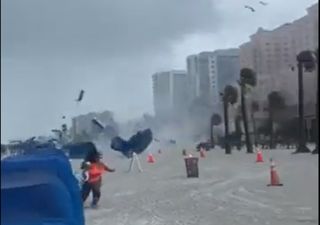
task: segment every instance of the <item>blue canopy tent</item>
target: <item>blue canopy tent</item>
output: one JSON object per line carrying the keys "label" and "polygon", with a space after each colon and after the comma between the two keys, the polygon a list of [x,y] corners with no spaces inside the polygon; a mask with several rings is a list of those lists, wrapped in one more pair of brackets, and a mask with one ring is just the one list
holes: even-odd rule
{"label": "blue canopy tent", "polygon": [[7,158],[1,162],[1,225],[84,225],[84,215],[81,197],[79,187],[76,179],[72,173],[72,169],[68,159],[61,150],[53,149],[44,149],[40,151],[34,151],[31,153]]}

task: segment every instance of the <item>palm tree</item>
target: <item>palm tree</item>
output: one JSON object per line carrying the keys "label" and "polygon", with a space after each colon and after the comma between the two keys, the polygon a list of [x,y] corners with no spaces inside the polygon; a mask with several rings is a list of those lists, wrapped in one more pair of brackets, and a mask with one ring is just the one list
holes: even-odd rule
{"label": "palm tree", "polygon": [[241,115],[237,114],[235,117],[235,132],[234,132],[236,140],[236,144],[237,150],[241,150],[242,143],[241,140],[242,134],[241,123],[241,119],[242,121]]}
{"label": "palm tree", "polygon": [[213,126],[217,126],[221,124],[222,120],[221,116],[218,114],[214,114],[211,116],[210,125],[210,143],[212,148],[214,146],[213,133]]}
{"label": "palm tree", "polygon": [[239,83],[241,90],[241,107],[243,122],[244,123],[245,137],[246,143],[247,153],[253,153],[253,150],[250,138],[249,130],[248,126],[248,122],[246,104],[246,100],[245,96],[248,91],[249,88],[252,87],[256,86],[257,81],[256,78],[256,73],[251,69],[247,68],[243,68],[240,72],[240,79]]}
{"label": "palm tree", "polygon": [[318,48],[315,53],[316,57],[316,65],[317,71],[316,69],[317,83],[317,88],[316,111],[316,147],[312,153],[314,154],[318,154],[319,146],[319,80],[318,63],[319,59],[318,58]]}
{"label": "palm tree", "polygon": [[303,51],[299,53],[297,57],[298,65],[298,95],[299,123],[299,145],[295,153],[308,153],[311,151],[307,148],[306,143],[305,131],[304,116],[304,95],[303,74],[303,69],[308,72],[312,72],[316,67],[316,61],[314,56],[314,52],[310,51],[306,50],[308,51]]}
{"label": "palm tree", "polygon": [[269,145],[270,149],[274,148],[274,120],[275,112],[284,108],[285,106],[285,101],[281,94],[279,92],[275,91],[269,93],[268,98],[269,110],[269,114],[270,132],[270,140]]}
{"label": "palm tree", "polygon": [[298,118],[296,117],[294,118],[290,118],[290,119],[279,122],[279,127],[277,131],[277,132],[282,138],[283,144],[286,144],[288,149],[289,149],[290,145],[295,144],[296,140],[300,139],[299,138],[298,132],[299,128]]}
{"label": "palm tree", "polygon": [[237,102],[238,98],[238,92],[236,88],[230,85],[227,85],[224,90],[224,92],[225,93],[221,94],[224,108],[224,116],[225,134],[225,150],[226,154],[231,154],[231,149],[229,141],[229,117],[228,108],[229,104],[233,105],[234,104]]}
{"label": "palm tree", "polygon": [[317,75],[318,77],[317,91],[317,95],[316,110],[316,136],[315,134],[316,138],[316,147],[313,151],[312,154],[318,154],[319,148],[319,75]]}
{"label": "palm tree", "polygon": [[256,125],[255,116],[254,114],[259,111],[259,103],[256,101],[252,101],[251,106],[251,118],[253,125],[254,141],[255,146],[257,147],[257,138]]}

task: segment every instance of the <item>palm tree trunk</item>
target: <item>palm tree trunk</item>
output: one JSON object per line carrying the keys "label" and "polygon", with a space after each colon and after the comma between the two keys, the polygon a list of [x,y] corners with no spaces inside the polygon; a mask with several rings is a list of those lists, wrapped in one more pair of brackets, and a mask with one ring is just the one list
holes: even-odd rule
{"label": "palm tree trunk", "polygon": [[316,147],[314,151],[311,153],[316,154],[318,154],[319,146],[319,79],[318,68],[318,64],[316,65],[317,69],[316,71],[317,81],[317,94],[316,111],[316,131],[315,135],[316,141]]}
{"label": "palm tree trunk", "polygon": [[247,153],[253,153],[253,150],[249,134],[248,123],[246,107],[246,103],[244,93],[244,88],[242,84],[241,86],[241,108],[243,119],[245,133],[245,137],[246,143]]}
{"label": "palm tree trunk", "polygon": [[224,111],[224,117],[225,133],[224,143],[225,147],[225,154],[231,154],[231,148],[229,142],[229,126],[228,109],[228,103],[225,101],[223,101]]}
{"label": "palm tree trunk", "polygon": [[272,149],[274,148],[274,129],[273,124],[274,126],[274,121],[273,110],[271,109],[269,109],[269,114],[270,130],[270,137],[269,148]]}
{"label": "palm tree trunk", "polygon": [[213,127],[212,118],[210,121],[210,141],[211,149],[214,145],[213,134]]}
{"label": "palm tree trunk", "polygon": [[296,153],[309,153],[310,151],[306,146],[305,132],[304,115],[304,95],[303,76],[303,66],[301,62],[299,62],[298,65],[298,95],[299,99],[298,99],[299,119],[299,145],[297,149]]}
{"label": "palm tree trunk", "polygon": [[241,125],[241,120],[239,116],[236,116],[235,121],[235,133],[237,142],[236,146],[238,151],[239,150],[240,152],[241,148],[241,138],[242,134]]}
{"label": "palm tree trunk", "polygon": [[251,118],[253,125],[254,140],[254,144],[256,148],[258,146],[257,139],[256,124],[255,120],[254,113],[251,113]]}

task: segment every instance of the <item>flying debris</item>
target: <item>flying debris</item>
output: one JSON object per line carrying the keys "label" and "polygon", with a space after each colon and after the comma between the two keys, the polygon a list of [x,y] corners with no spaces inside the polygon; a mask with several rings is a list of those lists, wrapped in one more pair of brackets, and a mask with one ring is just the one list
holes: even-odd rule
{"label": "flying debris", "polygon": [[118,136],[112,139],[111,143],[111,147],[113,150],[121,152],[122,154],[128,158],[132,158],[133,153],[139,154],[143,152],[149,145],[153,139],[152,131],[149,129],[145,129],[147,130],[139,131],[134,135],[127,141]]}
{"label": "flying debris", "polygon": [[246,8],[252,11],[253,12],[255,12],[255,9],[253,7],[246,5],[243,7]]}
{"label": "flying debris", "polygon": [[67,132],[68,129],[66,124],[62,124],[61,128],[62,132],[65,132],[63,133]]}
{"label": "flying debris", "polygon": [[30,138],[25,141],[26,143],[30,143],[35,141],[36,137],[34,136]]}
{"label": "flying debris", "polygon": [[63,131],[56,129],[52,129],[51,131],[54,133],[61,133]]}
{"label": "flying debris", "polygon": [[99,132],[103,132],[107,137],[111,139],[117,136],[118,134],[118,130],[112,126],[110,125],[106,125],[106,126],[100,121],[96,118],[93,118],[92,121],[92,123],[101,131]]}
{"label": "flying debris", "polygon": [[102,130],[104,129],[104,125],[96,118],[93,118],[92,121],[92,123],[98,127]]}
{"label": "flying debris", "polygon": [[81,90],[78,97],[76,101],[78,102],[82,101],[82,100],[84,96],[84,90]]}
{"label": "flying debris", "polygon": [[259,1],[260,4],[265,6],[269,4],[267,2]]}
{"label": "flying debris", "polygon": [[288,67],[289,67],[291,71],[295,71],[295,66],[291,64],[289,64]]}
{"label": "flying debris", "polygon": [[57,135],[60,140],[62,139],[63,132],[61,130],[55,129],[50,130]]}

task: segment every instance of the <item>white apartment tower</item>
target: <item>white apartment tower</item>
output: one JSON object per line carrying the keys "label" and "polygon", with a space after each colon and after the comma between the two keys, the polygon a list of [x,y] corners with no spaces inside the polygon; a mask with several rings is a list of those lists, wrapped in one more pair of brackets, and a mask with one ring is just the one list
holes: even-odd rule
{"label": "white apartment tower", "polygon": [[229,84],[236,85],[236,82],[239,76],[240,67],[239,62],[239,49],[227,49],[223,50],[217,50],[213,52],[202,52],[197,55],[192,55],[187,57],[188,86],[190,93],[190,97],[191,101],[197,98],[201,98],[206,101],[210,105],[215,106],[219,105],[220,101],[219,93],[223,91],[224,87]]}
{"label": "white apartment tower", "polygon": [[186,71],[178,70],[171,70],[173,71],[160,72],[153,75],[153,89],[154,105],[154,109],[155,113],[158,118],[166,118],[185,113],[188,105],[188,100],[187,102],[188,94],[188,89],[187,84],[188,86]]}
{"label": "white apartment tower", "polygon": [[190,93],[189,98],[191,102],[197,98],[200,98],[206,102],[210,103],[210,81],[209,79],[210,75],[210,71],[212,60],[212,52],[202,52],[196,55],[192,55],[187,57],[187,72],[188,88]]}
{"label": "white apartment tower", "polygon": [[210,94],[213,104],[216,105],[221,102],[219,93],[224,91],[225,86],[229,85],[238,86],[237,81],[239,80],[240,68],[239,53],[239,49],[224,49],[222,50],[218,50],[214,51],[211,59],[210,78]]}

